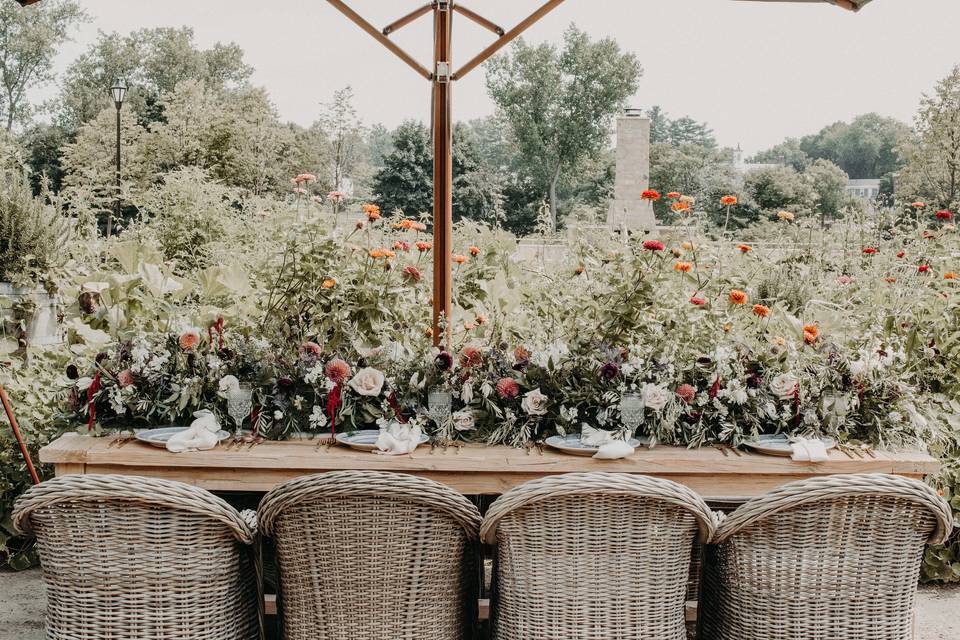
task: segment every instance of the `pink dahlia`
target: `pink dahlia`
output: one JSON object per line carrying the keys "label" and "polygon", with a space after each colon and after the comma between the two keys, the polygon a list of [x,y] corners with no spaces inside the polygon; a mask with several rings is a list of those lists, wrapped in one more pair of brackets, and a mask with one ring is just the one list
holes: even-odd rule
{"label": "pink dahlia", "polygon": [[328,362],[325,368],[325,376],[336,384],[343,384],[350,377],[352,372],[349,364],[341,359],[337,358]]}
{"label": "pink dahlia", "polygon": [[519,395],[520,389],[518,383],[512,378],[504,378],[497,382],[496,387],[497,393],[501,399],[511,399],[515,398]]}
{"label": "pink dahlia", "polygon": [[676,389],[676,394],[688,405],[694,401],[696,394],[696,389],[692,385],[684,384]]}

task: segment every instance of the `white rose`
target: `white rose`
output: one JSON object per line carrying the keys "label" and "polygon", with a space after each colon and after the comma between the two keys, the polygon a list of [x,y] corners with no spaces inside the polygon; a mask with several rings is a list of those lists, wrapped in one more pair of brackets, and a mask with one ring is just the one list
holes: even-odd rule
{"label": "white rose", "polygon": [[789,374],[782,374],[770,380],[769,387],[772,393],[782,400],[788,400],[793,398],[798,386],[798,380],[793,376]]}
{"label": "white rose", "polygon": [[672,394],[665,388],[649,383],[643,387],[642,394],[644,406],[658,412],[663,410],[670,399]]}
{"label": "white rose", "polygon": [[452,417],[453,424],[456,431],[461,432],[473,431],[475,428],[475,420],[473,412],[469,410],[461,410],[453,414]]}
{"label": "white rose", "polygon": [[528,415],[535,416],[541,416],[547,414],[547,407],[549,399],[546,395],[542,394],[540,389],[538,388],[525,394],[521,403],[521,407]]}
{"label": "white rose", "polygon": [[221,378],[219,382],[219,393],[222,397],[226,397],[229,393],[239,389],[240,384],[238,379],[232,375],[228,375]]}
{"label": "white rose", "polygon": [[361,396],[375,397],[380,395],[385,381],[385,377],[383,373],[373,368],[368,367],[357,372],[349,382],[349,386]]}

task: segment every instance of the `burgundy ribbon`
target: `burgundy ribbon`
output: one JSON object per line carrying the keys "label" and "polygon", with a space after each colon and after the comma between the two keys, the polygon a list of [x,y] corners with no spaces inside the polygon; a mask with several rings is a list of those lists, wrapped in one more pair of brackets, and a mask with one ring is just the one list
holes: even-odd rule
{"label": "burgundy ribbon", "polygon": [[331,435],[335,438],[336,436],[335,425],[336,414],[342,403],[342,386],[338,383],[331,391],[328,397],[327,406],[327,414],[330,422],[331,430]]}
{"label": "burgundy ribbon", "polygon": [[719,392],[721,384],[719,375],[716,380],[712,386],[709,392],[709,397],[711,400],[716,398]]}
{"label": "burgundy ribbon", "polygon": [[96,415],[95,394],[99,391],[101,384],[101,374],[97,372],[91,384],[87,390],[87,398],[89,418],[88,427],[88,431],[92,431],[94,426]]}
{"label": "burgundy ribbon", "polygon": [[213,331],[216,330],[218,334],[218,346],[219,350],[223,350],[223,330],[225,322],[223,317],[219,317],[216,322],[208,327],[208,337],[210,345],[210,351],[213,351]]}
{"label": "burgundy ribbon", "polygon": [[397,400],[395,392],[391,392],[388,398],[388,402],[390,406],[393,410],[397,419],[400,424],[407,424],[407,420],[402,416],[401,408]]}

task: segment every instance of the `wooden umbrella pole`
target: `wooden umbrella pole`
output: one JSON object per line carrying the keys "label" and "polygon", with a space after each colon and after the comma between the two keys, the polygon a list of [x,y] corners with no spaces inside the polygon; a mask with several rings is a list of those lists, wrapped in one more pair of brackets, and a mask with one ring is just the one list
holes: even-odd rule
{"label": "wooden umbrella pole", "polygon": [[433,332],[434,344],[438,346],[448,342],[452,305],[452,188],[453,178],[452,159],[451,84],[452,66],[452,24],[453,2],[447,1],[434,3],[434,61],[432,113],[432,131],[434,158],[434,196],[433,211],[434,233],[434,293]]}
{"label": "wooden umbrella pole", "polygon": [[23,457],[31,477],[32,481],[35,485],[40,483],[38,475],[34,466],[27,447],[21,433],[11,405],[4,389],[0,384],[0,398],[16,439],[19,445]]}

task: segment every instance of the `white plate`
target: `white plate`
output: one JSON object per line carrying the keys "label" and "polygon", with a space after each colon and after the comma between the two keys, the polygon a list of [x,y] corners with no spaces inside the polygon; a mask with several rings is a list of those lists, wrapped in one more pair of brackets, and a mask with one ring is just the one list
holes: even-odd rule
{"label": "white plate", "polygon": [[[336,435],[337,442],[352,449],[369,452],[377,450],[376,444],[381,432],[378,430],[362,430],[349,433],[341,433]],[[428,442],[430,437],[425,434],[421,434],[419,446]]]}
{"label": "white plate", "polygon": [[[150,445],[161,448],[165,448],[167,441],[175,434],[185,431],[190,427],[164,427],[139,431],[135,433],[136,439]],[[221,429],[218,433],[218,441],[222,442],[231,437],[230,433]]]}
{"label": "white plate", "polygon": [[[792,456],[792,450],[789,438],[786,434],[766,434],[759,436],[757,440],[753,441],[743,442],[744,446],[748,447],[760,453],[777,456],[788,457]],[[836,447],[836,441],[831,438],[821,438],[820,440],[828,451]]]}
{"label": "white plate", "polygon": [[[586,457],[591,457],[598,452],[599,447],[583,445],[580,434],[573,434],[563,437],[558,435],[547,438],[545,442],[549,446],[567,454]],[[637,438],[630,438],[629,444],[635,448],[649,443],[649,438],[645,437]]]}

